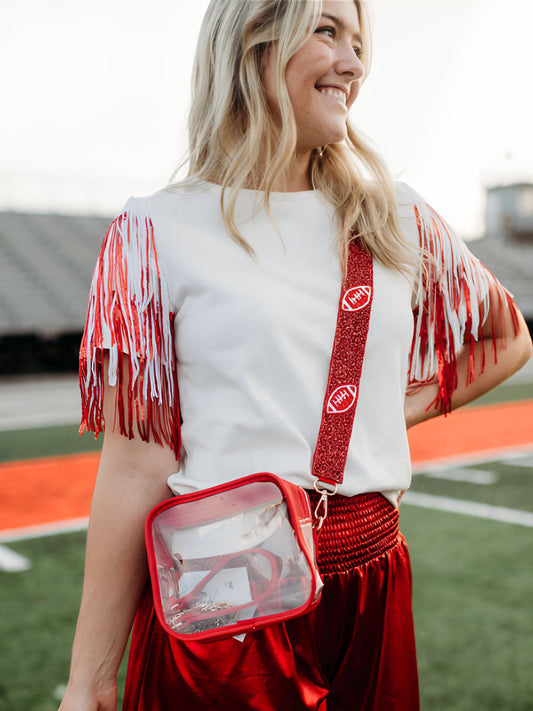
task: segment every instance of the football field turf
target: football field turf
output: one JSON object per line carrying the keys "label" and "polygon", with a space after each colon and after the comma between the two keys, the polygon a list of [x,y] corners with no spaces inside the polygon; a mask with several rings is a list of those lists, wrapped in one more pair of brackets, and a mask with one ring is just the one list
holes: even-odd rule
{"label": "football field turf", "polygon": [[[501,386],[485,403],[518,399],[513,423],[513,408],[485,411],[468,408],[418,434],[412,448],[417,452],[411,499],[407,495],[401,511],[401,528],[410,545],[414,580],[414,605],[423,710],[428,711],[524,711],[533,709],[533,433],[530,423],[533,387]],[[98,444],[87,435],[81,440],[71,426],[0,432],[0,511],[0,562],[19,571],[0,573],[0,711],[47,711],[56,709],[67,675],[72,637],[81,588],[85,535],[83,531]],[[80,531],[58,534],[58,519]],[[497,429],[484,415],[497,413]],[[510,441],[519,429],[523,432],[520,441]]]}

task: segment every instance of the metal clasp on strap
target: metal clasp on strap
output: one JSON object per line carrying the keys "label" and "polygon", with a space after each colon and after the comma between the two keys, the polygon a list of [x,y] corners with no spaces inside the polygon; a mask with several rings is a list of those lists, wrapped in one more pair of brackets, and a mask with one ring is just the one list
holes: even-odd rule
{"label": "metal clasp on strap", "polygon": [[314,526],[317,532],[320,531],[327,516],[328,512],[328,497],[335,495],[337,492],[337,484],[331,484],[322,482],[319,480],[314,481],[314,488],[317,493],[321,495],[314,512],[314,520],[315,518]]}

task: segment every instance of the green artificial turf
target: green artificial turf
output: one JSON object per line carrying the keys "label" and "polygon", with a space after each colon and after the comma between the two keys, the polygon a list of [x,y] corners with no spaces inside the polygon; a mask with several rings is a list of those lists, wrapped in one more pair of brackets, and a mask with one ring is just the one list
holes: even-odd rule
{"label": "green artificial turf", "polygon": [[[14,573],[0,572],[0,685],[0,711],[52,711],[58,707],[59,701],[55,694],[61,685],[65,685],[68,679],[71,648],[81,592],[86,533],[74,533],[10,543],[9,548],[27,557],[31,562],[31,570]],[[124,664],[119,679],[119,686],[123,685],[125,673]]]}
{"label": "green artificial turf", "polygon": [[96,440],[93,433],[85,433],[83,437],[78,434],[78,429],[76,425],[47,427],[18,430],[0,431],[0,461],[9,461],[95,451],[100,451],[102,444],[103,434]]}
{"label": "green artificial turf", "polygon": [[508,402],[512,401],[528,399],[533,399],[533,383],[526,382],[522,383],[511,382],[513,383],[505,383],[501,385],[472,402],[471,406],[479,406],[487,404]]}
{"label": "green artificial turf", "polygon": [[448,470],[453,475],[454,467],[435,472],[430,476],[420,472],[413,476],[411,491],[489,504],[495,506],[499,506],[522,510],[533,510],[533,468],[524,466],[514,466],[507,462],[491,461],[469,466],[460,466],[461,471],[466,474],[470,471],[486,471],[496,475],[497,480],[494,484],[486,485],[457,481],[450,481],[445,478]]}
{"label": "green artificial turf", "polygon": [[532,708],[533,690],[533,616],[531,612],[531,596],[533,589],[533,530],[529,528],[420,509],[404,505],[401,517],[402,528],[410,546],[414,578],[414,606],[423,710],[431,711],[528,711]]}

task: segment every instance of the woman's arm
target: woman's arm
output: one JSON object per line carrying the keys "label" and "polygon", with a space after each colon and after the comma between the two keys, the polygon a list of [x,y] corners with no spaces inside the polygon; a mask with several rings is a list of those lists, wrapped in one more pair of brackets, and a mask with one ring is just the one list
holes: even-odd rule
{"label": "woman's arm", "polygon": [[[175,456],[171,449],[154,443],[146,443],[137,438],[130,440],[108,427],[105,433],[102,454],[91,508],[82,599],[73,648],[69,684],[59,711],[116,711],[116,675],[124,653],[137,604],[147,582],[147,569],[144,539],[144,521],[152,507],[170,495],[165,479],[178,468]],[[106,386],[104,398],[104,414],[107,422],[112,424],[115,414],[115,388]]]}
{"label": "woman's arm", "polygon": [[[490,312],[485,320],[483,336],[486,340],[475,343],[474,361],[478,368],[473,381],[469,383],[470,363],[470,346],[464,345],[457,357],[457,367],[458,385],[452,395],[451,408],[456,409],[479,397],[508,378],[525,364],[533,354],[533,348],[527,327],[522,316],[518,313],[518,327],[516,331],[508,303],[501,300],[494,294],[490,302]],[[433,406],[438,392],[438,386],[436,382],[425,385],[421,385],[408,389],[405,400],[405,420],[408,428],[421,422],[441,414],[440,409]],[[483,360],[483,348],[486,354]],[[496,359],[493,355],[496,348]]]}

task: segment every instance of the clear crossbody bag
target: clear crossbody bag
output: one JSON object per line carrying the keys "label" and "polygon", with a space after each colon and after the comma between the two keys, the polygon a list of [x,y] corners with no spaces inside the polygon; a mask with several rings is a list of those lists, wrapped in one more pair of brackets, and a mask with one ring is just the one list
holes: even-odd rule
{"label": "clear crossbody bag", "polygon": [[212,640],[239,635],[307,613],[318,604],[322,587],[315,551],[316,536],[327,514],[327,501],[341,483],[351,434],[370,314],[372,287],[372,259],[355,240],[349,254],[347,276],[341,296],[327,388],[319,434],[313,462],[316,490],[322,495],[315,510],[311,510],[308,495],[304,489],[270,473],[258,473],[207,489],[172,498],[156,506],[148,516],[145,529],[148,559],[156,613],[161,624],[170,635],[185,641]]}
{"label": "clear crossbody bag", "polygon": [[148,553],[154,589],[154,600],[157,613],[169,633],[179,638],[200,640],[235,635],[255,630],[274,621],[281,621],[309,611],[318,603],[322,584],[315,562],[313,521],[308,498],[304,490],[269,473],[254,475],[164,502],[153,510],[147,520]]}

